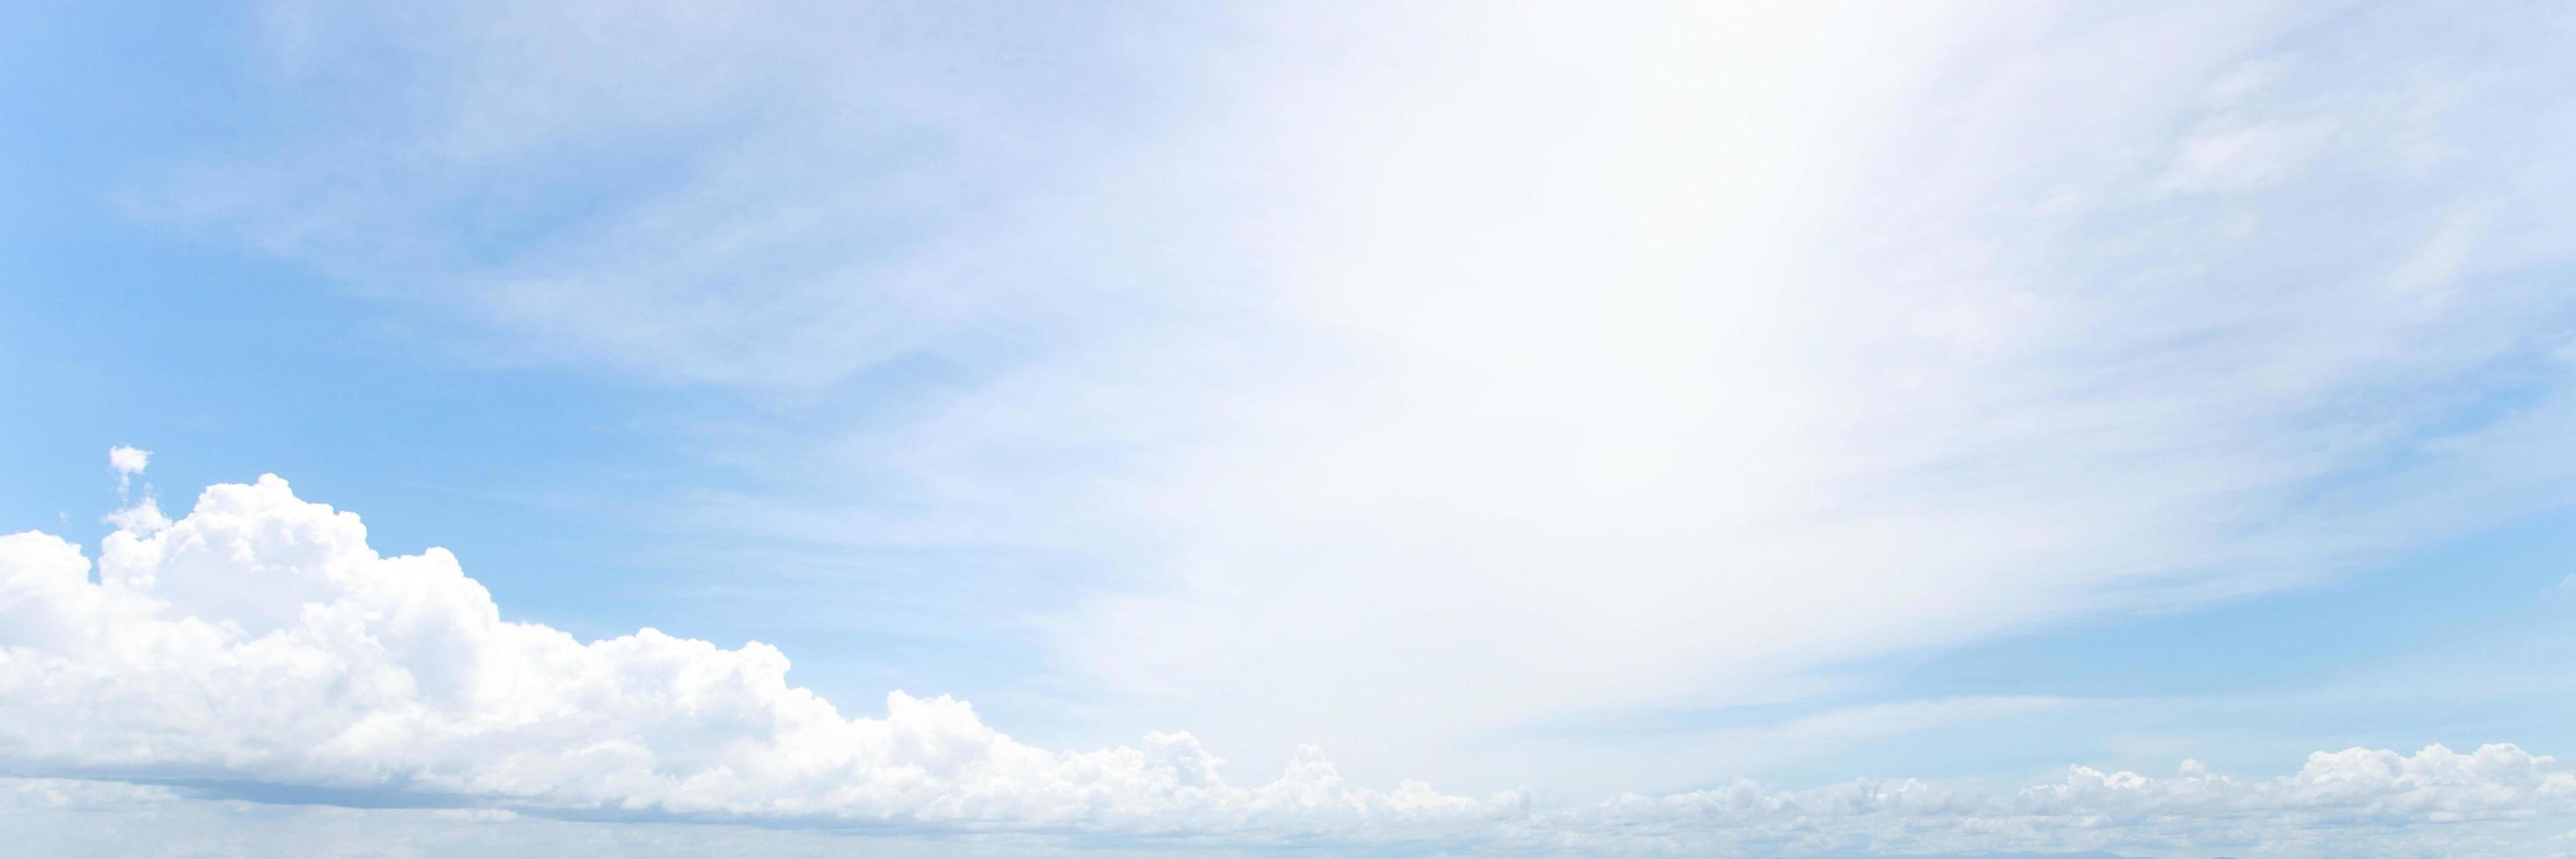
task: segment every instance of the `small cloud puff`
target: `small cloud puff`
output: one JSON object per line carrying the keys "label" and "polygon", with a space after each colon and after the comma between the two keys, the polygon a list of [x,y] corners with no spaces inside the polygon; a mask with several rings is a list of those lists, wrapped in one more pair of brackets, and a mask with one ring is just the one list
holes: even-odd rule
{"label": "small cloud puff", "polygon": [[147,468],[151,452],[124,445],[118,445],[110,449],[109,456],[111,466],[119,475],[128,477],[141,473]]}
{"label": "small cloud puff", "polygon": [[121,495],[128,491],[133,477],[141,473],[147,468],[151,452],[124,445],[118,445],[109,449],[109,460],[111,467],[118,476],[118,490]]}

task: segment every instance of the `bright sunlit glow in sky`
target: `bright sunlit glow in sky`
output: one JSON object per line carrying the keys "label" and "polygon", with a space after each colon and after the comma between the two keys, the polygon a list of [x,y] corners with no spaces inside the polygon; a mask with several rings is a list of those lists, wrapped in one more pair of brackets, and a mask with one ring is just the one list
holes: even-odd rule
{"label": "bright sunlit glow in sky", "polygon": [[38,1],[0,26],[0,839],[50,855],[813,855],[2562,856],[2575,854],[2576,455],[2576,8],[2563,3],[1168,3],[90,4]]}

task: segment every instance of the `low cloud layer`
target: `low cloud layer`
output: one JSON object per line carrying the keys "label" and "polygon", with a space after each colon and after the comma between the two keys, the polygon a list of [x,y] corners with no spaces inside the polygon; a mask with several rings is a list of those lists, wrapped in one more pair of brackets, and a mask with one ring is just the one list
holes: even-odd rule
{"label": "low cloud layer", "polygon": [[1134,746],[1075,752],[1029,747],[985,724],[964,701],[890,693],[883,714],[851,716],[787,679],[788,657],[756,641],[732,650],[651,630],[588,643],[541,624],[511,622],[446,550],[388,558],[371,549],[358,516],[297,498],[282,478],[208,488],[185,518],[108,535],[94,567],[78,545],[35,531],[0,538],[0,767],[69,778],[9,779],[11,809],[196,801],[161,788],[120,788],[115,783],[301,787],[362,794],[374,805],[470,805],[496,813],[836,826],[881,823],[952,833],[1080,833],[1226,844],[1436,844],[1475,850],[1716,853],[2226,847],[2295,852],[2326,843],[2455,844],[2576,814],[2576,767],[2508,745],[2319,753],[2286,778],[2238,779],[2189,764],[2171,778],[2072,767],[2064,781],[2005,793],[1968,791],[1916,780],[1864,780],[1794,791],[1743,781],[1696,792],[1582,802],[1547,800],[1545,788],[1481,797],[1448,795],[1417,781],[1382,790],[1351,785],[1312,747],[1275,778],[1249,787],[1227,782],[1220,761],[1187,733],[1148,733]]}
{"label": "low cloud layer", "polygon": [[1347,790],[1323,760],[1302,760],[1277,782],[1254,789],[1227,788],[1216,776],[1216,761],[1187,734],[1148,734],[1137,747],[1064,754],[1024,746],[984,725],[964,702],[891,693],[883,717],[844,718],[832,704],[786,682],[787,657],[757,642],[732,650],[651,630],[587,644],[545,625],[504,622],[490,595],[443,549],[388,559],[371,550],[357,516],[297,499],[284,481],[269,475],[254,484],[211,487],[185,519],[154,531],[119,530],[104,542],[95,583],[77,546],[37,532],[0,538],[7,587],[0,699],[15,716],[0,731],[10,761],[39,768],[183,778],[232,779],[499,799],[537,807],[611,809],[736,817],[821,817],[1135,826],[1241,824],[1284,812],[1312,821],[1351,815],[1394,819],[1472,809],[1477,803],[1410,786],[1392,793]]}

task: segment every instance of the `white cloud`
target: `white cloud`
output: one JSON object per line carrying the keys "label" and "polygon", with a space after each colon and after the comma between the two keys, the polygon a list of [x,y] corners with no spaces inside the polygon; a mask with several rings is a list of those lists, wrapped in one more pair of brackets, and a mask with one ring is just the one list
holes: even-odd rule
{"label": "white cloud", "polygon": [[[447,825],[512,825],[529,812],[792,823],[885,821],[955,833],[1081,831],[1245,845],[1288,839],[1364,846],[1439,843],[1477,851],[1771,853],[2103,847],[2142,844],[2287,844],[2327,836],[2409,843],[2576,811],[2576,770],[2514,747],[2319,753],[2291,777],[2244,781],[2193,767],[2170,779],[2074,768],[2064,782],[1990,795],[1908,780],[1783,791],[1750,782],[1662,797],[1624,796],[1598,803],[1541,801],[1522,791],[1482,799],[1442,794],[1417,781],[1384,791],[1353,786],[1311,748],[1273,782],[1238,788],[1188,733],[1148,733],[1138,745],[1078,753],[1028,747],[986,725],[964,702],[892,693],[883,716],[849,716],[786,679],[787,657],[757,642],[733,650],[650,631],[587,643],[542,625],[511,622],[444,549],[389,559],[371,550],[357,516],[298,499],[274,477],[208,489],[185,518],[148,534],[120,531],[103,542],[95,582],[78,547],[34,531],[0,538],[0,713],[0,766],[83,777],[0,780],[0,810],[180,804],[170,789],[99,780],[281,785],[368,792],[385,802],[470,802],[480,809],[405,819]],[[1846,734],[1882,713],[1801,721],[1790,730]],[[2048,700],[1961,699],[1934,710],[2047,707]]]}
{"label": "white cloud", "polygon": [[[1198,40],[1103,42],[1082,37],[1106,27],[1187,30],[1200,14],[790,2],[725,10],[465,7],[388,11],[285,0],[264,4],[251,34],[260,73],[318,110],[330,134],[280,140],[274,159],[210,153],[159,187],[136,189],[135,207],[150,216],[212,229],[329,272],[376,296],[468,318],[506,336],[477,339],[474,359],[607,367],[658,380],[720,384],[793,398],[896,358],[975,336],[1047,337],[1042,323],[1080,304],[1080,261],[1096,233],[1062,230],[1075,199],[1141,190],[1099,186],[1113,147],[1160,131],[1137,117],[1180,96],[1191,76],[1160,67],[1164,52]],[[560,204],[605,194],[617,203],[567,217]],[[975,54],[1012,57],[1008,70],[960,61]]]}
{"label": "white cloud", "polygon": [[[148,533],[167,526],[169,521],[159,508],[151,488],[147,483],[142,498],[104,517],[104,521],[123,531]],[[118,492],[121,499],[130,493],[132,479],[147,468],[151,452],[119,444],[109,450],[110,467],[118,474]]]}
{"label": "white cloud", "polygon": [[[426,11],[394,24],[290,3],[272,17],[279,80],[333,112],[265,157],[213,156],[159,207],[384,293],[401,293],[486,323],[513,355],[770,393],[826,390],[890,359],[919,356],[970,379],[839,424],[828,408],[719,436],[709,447],[765,484],[684,513],[741,535],[789,532],[859,546],[932,542],[1041,547],[1126,576],[1082,604],[1011,607],[1052,616],[1058,666],[1111,723],[1177,713],[1229,747],[1280,748],[1319,735],[1374,778],[1423,771],[1500,786],[1585,763],[1507,753],[1514,729],[1605,714],[1778,699],[1830,665],[2110,612],[2177,607],[2298,586],[2444,534],[2568,502],[2576,404],[2562,377],[2523,371],[2564,336],[2576,304],[2524,276],[2567,259],[2576,188],[2556,144],[2576,134],[2557,22],[2259,4],[2143,7],[1469,7],[1032,23],[975,12]],[[531,186],[577,198],[614,186],[618,205],[525,213]],[[547,226],[495,238],[510,213]]]}
{"label": "white cloud", "polygon": [[255,484],[211,487],[186,518],[148,532],[118,531],[104,542],[95,583],[76,546],[33,532],[0,538],[0,710],[0,756],[21,767],[401,790],[504,799],[543,808],[602,808],[713,815],[1161,826],[1183,823],[1246,825],[1282,815],[1316,822],[1455,817],[1478,803],[1413,786],[1391,793],[1346,789],[1328,762],[1309,757],[1271,785],[1232,789],[1216,779],[1214,760],[1187,734],[1149,734],[1138,747],[1064,754],[1023,746],[985,726],[965,703],[892,693],[884,718],[843,718],[831,704],[785,682],[786,657],[757,642],[732,651],[651,631],[585,644],[545,626],[504,622],[488,594],[443,550],[387,559],[370,550],[358,517],[296,499],[282,480],[267,476]]}
{"label": "white cloud", "polygon": [[151,452],[124,445],[119,445],[109,449],[109,460],[111,467],[118,475],[120,493],[127,491],[131,478],[142,473],[148,465]]}
{"label": "white cloud", "polygon": [[2210,128],[2195,132],[2181,142],[2173,165],[2159,186],[2166,190],[2182,192],[2245,191],[2284,181],[2319,148],[2330,129],[2307,125],[2274,123]]}
{"label": "white cloud", "polygon": [[168,787],[86,779],[42,778],[0,778],[0,807],[92,808],[109,805],[158,803],[179,799],[178,795]]}
{"label": "white cloud", "polygon": [[130,446],[121,445],[110,448],[109,458],[112,469],[121,476],[128,477],[142,473],[147,467],[151,453]]}
{"label": "white cloud", "polygon": [[[2544,167],[2576,127],[2576,104],[2499,73],[2481,35],[2448,30],[2409,58],[2457,76],[2386,72],[2375,18],[2308,33],[2292,52],[2263,35],[2313,23],[2305,12],[2241,3],[2129,14],[1849,19],[1827,9],[1748,21],[1534,12],[1452,25],[1429,47],[1397,35],[1357,38],[1344,63],[1282,81],[1250,103],[1289,105],[1239,151],[1282,177],[1248,234],[1271,328],[1239,321],[1030,371],[923,429],[907,464],[972,512],[1012,522],[1022,508],[979,501],[1032,485],[1086,506],[1044,525],[1133,536],[1159,579],[1096,599],[1063,627],[1068,664],[1146,701],[1122,712],[1192,712],[1208,738],[1281,740],[1271,725],[1332,725],[1332,746],[1506,784],[1584,761],[1532,758],[1498,736],[1529,723],[1789,698],[1809,674],[1857,658],[1945,646],[2105,612],[2169,609],[2305,585],[2463,526],[2569,502],[2576,389],[2523,369],[2576,315],[2569,292],[2516,284],[2576,255],[2544,226],[2576,217],[2576,177]],[[1060,486],[978,463],[1023,445],[1100,446],[1079,428],[1161,420],[1180,441],[1119,448],[1128,458],[1068,468]],[[2275,70],[2261,93],[2213,104],[2249,61]],[[1212,354],[1213,380],[1173,379],[1158,363]],[[1422,707],[1389,721],[1364,702],[1426,698]],[[2558,191],[2498,178],[2496,164],[2522,165]],[[1463,734],[1493,741],[1468,754],[1438,741]],[[2228,194],[2169,194],[2171,180]]]}
{"label": "white cloud", "polygon": [[[0,830],[17,855],[203,857],[278,856],[469,856],[523,859],[571,856],[726,857],[751,856],[846,857],[854,851],[850,834],[833,830],[627,821],[608,823],[545,819],[492,808],[360,808],[250,801],[113,782],[0,777]],[[1062,844],[1004,834],[957,835],[941,838],[887,831],[867,838],[864,853],[872,857],[946,857],[967,849],[979,856],[1052,856],[1063,854]]]}
{"label": "white cloud", "polygon": [[123,531],[147,534],[167,527],[171,522],[159,508],[156,498],[148,494],[141,499],[104,517],[104,521]]}
{"label": "white cloud", "polygon": [[1656,798],[1628,796],[1585,812],[1628,838],[1669,837],[1682,844],[1813,851],[1880,849],[1902,842],[1907,850],[2062,850],[2247,847],[2258,853],[2296,855],[2366,855],[2385,851],[2421,833],[2372,829],[2423,821],[2455,823],[2565,817],[2576,802],[2576,772],[2560,762],[2507,745],[2488,745],[2466,754],[2435,745],[2413,754],[2361,749],[2316,754],[2295,774],[2275,779],[2237,779],[2188,764],[2171,778],[2072,767],[2064,780],[2000,796],[1961,792],[1914,780],[1855,782],[1802,791],[1775,791],[1750,782]]}

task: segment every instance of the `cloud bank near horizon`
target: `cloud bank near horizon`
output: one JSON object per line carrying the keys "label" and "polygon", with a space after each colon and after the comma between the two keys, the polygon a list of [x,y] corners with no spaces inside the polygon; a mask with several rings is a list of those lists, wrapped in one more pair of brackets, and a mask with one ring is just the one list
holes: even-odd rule
{"label": "cloud bank near horizon", "polygon": [[1230,845],[1429,843],[1476,851],[1796,853],[2208,847],[2290,849],[2327,843],[2462,844],[2576,813],[2576,767],[2514,746],[2320,752],[2287,777],[2239,779],[2189,763],[2166,777],[2072,767],[2063,781],[2000,794],[1914,780],[1861,780],[1802,790],[1740,780],[1702,791],[1569,802],[1540,788],[1467,798],[1409,780],[1387,790],[1350,784],[1312,747],[1272,781],[1237,787],[1189,733],[1150,732],[1136,745],[1079,752],[1029,747],[984,723],[966,702],[892,692],[881,715],[851,715],[787,680],[787,655],[757,642],[730,649],[652,631],[588,642],[540,624],[511,621],[445,549],[388,558],[372,549],[357,515],[298,498],[284,480],[266,475],[253,483],[210,486],[181,519],[123,528],[104,538],[94,570],[78,545],[37,531],[0,537],[0,713],[0,768],[59,777],[0,779],[9,814],[64,807],[158,808],[202,800],[151,784],[296,786],[358,792],[386,805],[474,805],[490,814],[625,815],[635,819],[821,827],[894,823],[916,833],[1085,833]]}

